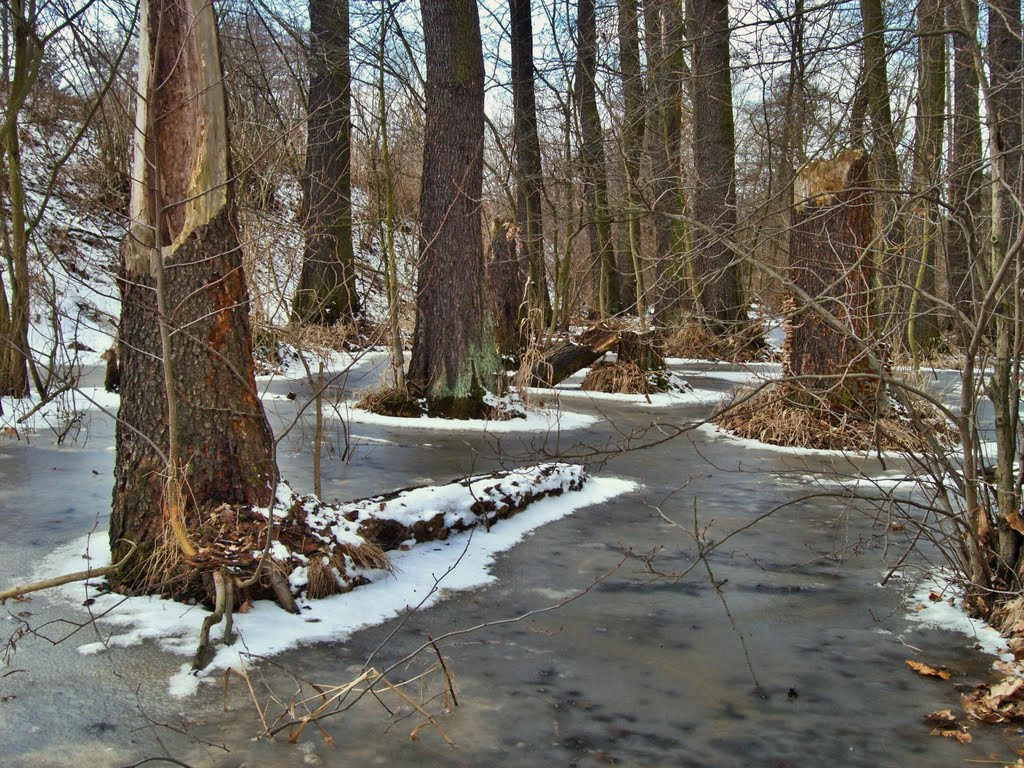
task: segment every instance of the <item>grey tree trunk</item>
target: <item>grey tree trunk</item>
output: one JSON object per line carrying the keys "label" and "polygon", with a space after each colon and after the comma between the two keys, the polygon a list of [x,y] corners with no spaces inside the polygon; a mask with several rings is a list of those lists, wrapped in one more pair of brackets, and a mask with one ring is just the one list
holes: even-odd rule
{"label": "grey tree trunk", "polygon": [[130,233],[122,250],[121,391],[110,537],[114,561],[128,553],[127,539],[139,547],[119,578],[122,587],[147,591],[162,587],[150,557],[167,544],[174,510],[165,485],[173,456],[181,457],[179,479],[187,489],[180,512],[187,532],[221,503],[267,505],[276,476],[272,435],[255,388],[246,284],[243,272],[233,198],[218,37],[212,6],[202,0],[150,0],[143,2]]}
{"label": "grey tree trunk", "polygon": [[361,309],[356,290],[352,226],[351,189],[351,80],[349,49],[349,0],[310,0],[309,83],[305,183],[305,244],[301,274],[293,305],[293,319],[302,324],[330,325],[353,320]]}
{"label": "grey tree trunk", "polygon": [[484,102],[484,69],[478,12],[475,0],[424,0],[421,4],[427,64],[426,117],[420,211],[421,215],[415,335],[407,383],[427,398],[429,410],[465,418],[484,414],[483,390],[497,391],[500,378],[492,324],[486,309],[484,258],[480,222],[483,164]]}
{"label": "grey tree trunk", "polygon": [[[638,212],[639,191],[641,187],[641,167],[645,126],[645,90],[641,72],[639,38],[639,17],[636,0],[617,0],[620,72],[624,96],[624,108],[622,134],[625,176],[625,199],[627,207],[623,224],[625,246],[622,259],[625,274],[631,275],[635,294],[633,301],[637,314],[643,318],[649,300],[646,293],[640,219]],[[623,305],[627,303],[623,295]]]}
{"label": "grey tree trunk", "polygon": [[497,349],[503,360],[504,367],[510,369],[516,367],[529,338],[527,284],[528,266],[518,252],[516,239],[511,223],[500,219],[493,221],[490,232],[490,245],[487,262],[487,284]]}

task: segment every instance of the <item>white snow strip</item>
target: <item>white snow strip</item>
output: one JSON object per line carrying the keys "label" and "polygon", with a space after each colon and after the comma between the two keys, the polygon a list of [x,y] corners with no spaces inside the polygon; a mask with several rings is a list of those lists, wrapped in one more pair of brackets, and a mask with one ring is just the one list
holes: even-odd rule
{"label": "white snow strip", "polygon": [[655,408],[662,408],[685,405],[718,403],[724,397],[723,393],[709,390],[695,389],[683,392],[654,393],[650,395],[595,392],[581,390],[578,385],[562,383],[555,388],[545,388],[529,387],[525,389],[530,395],[552,397],[566,397],[588,399],[595,401],[614,402],[639,405]]}
{"label": "white snow strip", "polygon": [[[972,639],[979,650],[998,657],[1004,661],[1013,661],[1015,656],[1007,651],[1006,640],[999,632],[985,622],[968,616],[963,607],[963,592],[954,585],[948,572],[941,570],[936,570],[929,573],[920,583],[911,597],[907,617],[909,621],[927,627],[941,629],[962,634]],[[932,595],[941,596],[941,600],[932,600]]]}
{"label": "white snow strip", "polygon": [[[495,579],[490,571],[495,555],[509,549],[539,527],[587,507],[636,489],[636,482],[613,478],[591,478],[580,491],[536,501],[522,512],[486,531],[479,528],[449,537],[446,541],[428,543],[389,554],[396,573],[390,576],[378,575],[376,580],[349,593],[300,604],[300,615],[288,614],[269,601],[258,601],[248,613],[235,615],[235,628],[241,638],[232,646],[220,646],[217,627],[210,635],[217,640],[217,653],[208,667],[197,676],[192,675],[187,661],[169,681],[169,692],[178,698],[195,692],[201,680],[219,681],[222,671],[230,667],[246,667],[249,653],[258,656],[273,655],[298,646],[320,642],[342,641],[358,629],[385,621],[415,605],[429,606],[453,591],[477,588]],[[199,629],[208,612],[203,607],[189,606],[152,596],[125,598],[119,595],[101,594],[79,582],[59,588],[71,602],[79,603],[86,597],[93,597],[92,614],[113,610],[99,621],[100,630],[110,634],[106,642],[113,646],[131,646],[147,640],[155,641],[165,651],[190,658],[194,653]],[[90,544],[85,537],[55,551],[40,565],[40,578],[83,569],[83,553]],[[110,563],[106,536],[92,536],[90,566],[97,567]],[[91,654],[101,651],[94,642],[79,647],[80,653]]]}
{"label": "white snow strip", "polygon": [[451,431],[475,431],[492,433],[542,432],[578,429],[590,426],[598,421],[597,416],[564,411],[559,408],[549,409],[528,409],[525,418],[517,418],[504,421],[486,420],[460,420],[431,417],[409,418],[379,415],[359,408],[351,401],[340,405],[339,410],[345,419],[353,423],[374,424],[395,428],[423,429]]}

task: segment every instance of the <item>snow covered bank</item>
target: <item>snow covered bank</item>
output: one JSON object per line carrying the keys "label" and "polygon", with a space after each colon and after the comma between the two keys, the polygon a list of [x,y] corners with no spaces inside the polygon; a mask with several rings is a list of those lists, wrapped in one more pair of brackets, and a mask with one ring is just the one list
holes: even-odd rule
{"label": "snow covered bank", "polygon": [[[507,550],[543,525],[635,489],[635,482],[610,478],[591,478],[582,490],[533,502],[526,510],[486,531],[478,528],[437,541],[390,553],[394,574],[373,573],[371,582],[349,593],[313,601],[300,600],[301,614],[288,614],[270,602],[258,601],[245,613],[236,613],[235,627],[241,639],[232,646],[219,646],[210,665],[197,677],[191,674],[191,662],[185,662],[169,683],[170,693],[180,697],[196,691],[200,679],[215,679],[226,667],[246,667],[250,656],[273,655],[304,644],[342,640],[360,628],[387,620],[410,607],[427,607],[452,591],[478,588],[494,579],[490,569],[497,554]],[[84,584],[72,584],[59,590],[73,605],[92,598],[90,610],[94,616],[109,611],[98,623],[107,645],[132,646],[148,639],[157,642],[164,651],[191,658],[206,610],[149,596],[133,598],[101,593]],[[93,568],[110,562],[105,536],[76,540],[44,560],[38,578],[83,569],[83,553],[88,552]],[[429,506],[425,499],[445,495],[436,488],[420,489],[423,504],[406,506],[407,514],[416,516]],[[99,653],[105,649],[104,643],[94,642],[79,647],[80,653]]]}

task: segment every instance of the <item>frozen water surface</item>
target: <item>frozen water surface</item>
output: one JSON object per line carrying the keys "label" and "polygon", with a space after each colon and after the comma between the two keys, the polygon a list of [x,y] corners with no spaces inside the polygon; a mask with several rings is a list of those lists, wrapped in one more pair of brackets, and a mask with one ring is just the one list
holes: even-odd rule
{"label": "frozen water surface", "polygon": [[[811,478],[823,472],[861,469],[871,477],[894,470],[871,459],[795,455],[737,445],[696,430],[649,450],[615,455],[592,472],[637,481],[641,489],[548,524],[496,559],[491,584],[455,594],[404,621],[390,620],[341,641],[297,648],[258,665],[252,677],[287,699],[295,688],[285,669],[318,683],[338,684],[353,678],[373,651],[394,632],[372,663],[383,669],[431,636],[523,614],[586,589],[622,561],[624,551],[649,556],[652,569],[683,578],[655,578],[638,559],[630,559],[582,598],[550,613],[456,637],[443,645],[458,682],[459,707],[440,721],[457,746],[450,748],[429,727],[410,740],[416,717],[393,722],[382,708],[369,702],[325,723],[336,744],[328,747],[311,726],[299,745],[251,740],[261,728],[241,682],[232,680],[225,713],[219,688],[207,686],[183,700],[167,696],[168,682],[183,660],[149,642],[84,656],[76,648],[101,640],[91,624],[55,647],[40,636],[21,637],[0,682],[0,766],[121,766],[164,755],[194,766],[550,766],[936,766],[973,760],[1013,762],[1012,733],[975,727],[972,745],[930,736],[921,715],[958,704],[954,683],[983,679],[994,657],[974,650],[970,638],[908,620],[902,603],[920,572],[909,562],[903,580],[877,585],[901,552],[899,536],[846,502],[827,497]],[[341,460],[345,432],[332,420],[335,455],[324,462],[324,497],[345,499],[535,460],[544,452],[581,453],[655,422],[673,427],[695,422],[712,407],[698,402],[667,408],[574,398],[570,408],[599,418],[584,430],[497,436],[474,432],[428,433],[375,424],[354,426],[347,463]],[[31,444],[0,441],[0,584],[24,581],[47,554],[93,528],[105,537],[113,459],[110,419],[93,411],[84,447],[57,448],[42,430]],[[63,638],[88,618],[86,609],[46,592],[25,603],[8,602],[0,630],[8,638],[24,619],[45,638]],[[281,471],[301,493],[310,489],[309,430],[300,424],[280,446]],[[686,363],[684,375],[696,389],[726,392],[743,370]],[[293,381],[270,382],[275,427],[288,423],[306,388]],[[914,675],[903,662],[910,658],[948,666],[955,677],[947,683]],[[704,542],[722,542],[707,559],[729,613],[697,557],[695,527]],[[340,398],[377,376],[369,361],[338,386]],[[754,526],[739,530],[776,506],[789,503]],[[655,506],[679,525],[662,520]]]}

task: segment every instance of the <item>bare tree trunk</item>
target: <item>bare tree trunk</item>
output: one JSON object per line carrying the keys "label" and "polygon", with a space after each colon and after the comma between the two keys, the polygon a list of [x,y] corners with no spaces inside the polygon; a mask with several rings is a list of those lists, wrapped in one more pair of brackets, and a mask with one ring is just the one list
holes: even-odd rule
{"label": "bare tree trunk", "polygon": [[510,0],[511,14],[511,28],[513,105],[517,179],[517,204],[520,235],[529,269],[529,293],[531,310],[540,313],[538,329],[550,322],[552,311],[546,275],[542,209],[543,181],[540,144],[537,121],[533,51],[532,11],[530,0]]}
{"label": "bare tree trunk", "polygon": [[625,176],[625,199],[627,208],[624,224],[624,260],[635,285],[635,305],[637,316],[644,318],[648,300],[646,292],[640,222],[638,206],[645,123],[645,97],[640,65],[639,34],[639,18],[636,0],[617,0],[618,8],[619,56],[624,98],[624,109],[622,134]]}
{"label": "bare tree trunk", "polygon": [[305,185],[305,246],[299,284],[293,304],[293,316],[297,322],[324,325],[350,321],[360,312],[360,303],[356,292],[352,224],[351,190],[351,79],[349,52],[349,0],[310,0],[309,85]]}
{"label": "bare tree trunk", "polygon": [[684,285],[686,273],[685,254],[685,224],[682,218],[683,200],[680,185],[680,146],[682,115],[682,89],[685,76],[685,53],[683,21],[679,4],[671,0],[648,0],[644,7],[650,95],[654,106],[647,111],[648,123],[646,134],[651,160],[655,240],[655,266],[656,284],[653,298],[658,326],[663,326],[677,317],[683,297],[689,294]]}
{"label": "bare tree trunk", "polygon": [[500,367],[494,344],[493,329],[486,310],[484,257],[480,227],[480,204],[483,172],[484,70],[478,12],[475,0],[424,0],[421,4],[427,63],[425,136],[421,197],[421,222],[415,338],[407,381],[427,398],[429,410],[459,417],[474,417],[484,414],[483,392],[498,389]]}
{"label": "bare tree trunk", "polygon": [[618,313],[621,309],[619,278],[611,231],[602,126],[596,98],[597,33],[594,0],[577,0],[577,28],[578,54],[575,77],[582,146],[581,166],[585,200],[588,216],[588,232],[594,281],[594,296],[599,314],[602,318]]}
{"label": "bare tree trunk", "polygon": [[880,246],[875,255],[876,280],[879,290],[877,303],[881,311],[891,313],[898,295],[898,287],[901,281],[905,282],[905,268],[903,256],[905,230],[900,211],[900,192],[901,182],[897,152],[897,137],[892,118],[884,36],[885,23],[881,0],[859,0],[864,29],[864,85],[871,124],[873,174],[880,191],[875,223],[880,237]]}
{"label": "bare tree trunk", "polygon": [[868,248],[872,235],[872,211],[866,157],[862,150],[851,150],[833,160],[811,162],[798,172],[794,187],[794,207],[791,243],[790,280],[820,309],[836,318],[844,330],[833,329],[816,309],[797,300],[797,309],[788,323],[783,374],[787,379],[801,377],[793,387],[811,394],[809,405],[870,414],[877,401],[878,380],[858,377],[872,372],[853,341],[871,338],[871,302],[872,264]]}
{"label": "bare tree trunk", "polygon": [[[146,590],[159,588],[150,559],[165,543],[170,514],[166,472],[185,485],[183,518],[187,526],[196,526],[211,509],[222,503],[267,505],[276,476],[272,436],[255,388],[246,290],[233,200],[217,28],[212,7],[201,0],[149,0],[143,3],[130,233],[123,247],[121,342],[121,391],[110,537],[114,560],[126,555],[129,539],[139,546],[119,580],[124,587]],[[164,368],[172,373],[165,388]]]}
{"label": "bare tree trunk", "polygon": [[950,296],[961,311],[969,314],[978,282],[974,276],[980,239],[979,227],[982,213],[981,190],[983,175],[979,96],[979,80],[974,58],[978,20],[978,0],[948,0],[947,11],[950,26],[953,30],[953,110],[949,179],[950,223],[947,232],[947,275],[950,285]]}
{"label": "bare tree trunk", "polygon": [[941,169],[943,157],[943,126],[945,118],[946,57],[943,0],[920,0],[918,6],[919,41],[918,94],[915,171],[920,221],[917,228],[918,242],[914,251],[918,264],[911,263],[913,280],[907,329],[907,339],[915,370],[919,365],[919,355],[937,342],[940,332],[938,310],[934,299],[936,286],[935,275],[940,253],[940,227]]}
{"label": "bare tree trunk", "polygon": [[729,44],[729,9],[727,0],[693,0],[690,5],[691,21],[693,112],[693,159],[695,176],[692,200],[695,223],[694,242],[699,285],[698,296],[708,324],[715,334],[731,333],[746,322],[746,311],[742,297],[739,259],[731,244],[736,228],[735,148]]}
{"label": "bare tree trunk", "polygon": [[[23,0],[13,0],[4,15],[6,38],[13,42],[13,65],[4,64],[10,81],[4,84],[7,91],[0,140],[3,144],[7,193],[7,210],[0,213],[10,216],[9,226],[5,215],[2,226],[3,246],[11,297],[0,296],[0,396],[23,397],[29,393],[29,377],[28,364],[30,357],[28,338],[31,290],[28,261],[29,224],[27,220],[19,128],[21,111],[38,76],[43,56],[43,47],[35,30],[34,3],[27,6]],[[6,287],[0,277],[0,295]]]}

